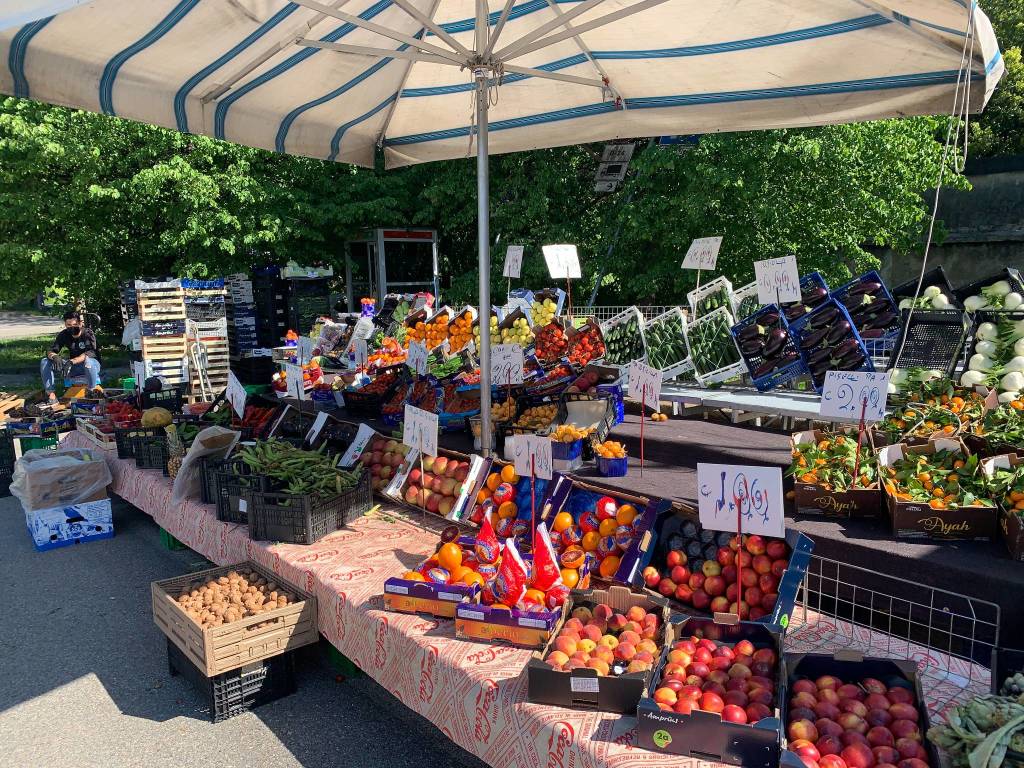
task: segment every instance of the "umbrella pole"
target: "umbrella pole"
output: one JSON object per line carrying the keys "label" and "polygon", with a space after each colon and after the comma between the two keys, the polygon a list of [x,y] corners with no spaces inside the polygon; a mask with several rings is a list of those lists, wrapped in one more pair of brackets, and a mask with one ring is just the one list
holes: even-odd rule
{"label": "umbrella pole", "polygon": [[[488,93],[488,70],[481,67],[474,70],[476,89],[477,159],[478,217],[479,318],[489,317],[491,303],[490,288],[489,209],[488,119],[489,98]],[[489,326],[485,327],[481,320],[480,347],[479,351],[481,419],[481,448],[484,457],[489,457],[492,437],[491,396],[490,334]]]}

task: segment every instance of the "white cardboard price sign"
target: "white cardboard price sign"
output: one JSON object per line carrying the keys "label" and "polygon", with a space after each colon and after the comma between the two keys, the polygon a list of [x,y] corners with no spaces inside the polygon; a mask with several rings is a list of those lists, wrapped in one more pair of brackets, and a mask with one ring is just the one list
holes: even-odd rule
{"label": "white cardboard price sign", "polygon": [[310,337],[304,336],[300,336],[297,343],[299,363],[304,364],[308,363],[312,359],[314,346],[314,342]]}
{"label": "white cardboard price sign", "polygon": [[630,398],[639,401],[643,400],[642,405],[651,407],[658,411],[659,407],[662,378],[662,372],[639,361],[633,361],[628,368],[628,389]]}
{"label": "white cardboard price sign", "polygon": [[439,421],[438,415],[407,404],[405,405],[404,418],[403,443],[412,448],[416,449],[429,456],[437,456],[437,437]]}
{"label": "white cardboard price sign", "polygon": [[357,367],[365,367],[368,362],[368,356],[367,343],[365,339],[358,338],[353,341],[354,362]]}
{"label": "white cardboard price sign", "polygon": [[549,270],[550,276],[554,279],[581,279],[581,270],[576,246],[572,244],[556,244],[542,246],[543,254]]}
{"label": "white cardboard price sign", "polygon": [[287,363],[285,367],[287,390],[288,395],[295,398],[300,401],[304,399],[303,371],[301,366],[295,364]]}
{"label": "white cardboard price sign", "polygon": [[820,415],[829,419],[859,421],[863,409],[865,422],[875,422],[884,419],[887,404],[889,373],[828,371],[825,377],[821,399]]}
{"label": "white cardboard price sign", "polygon": [[369,443],[377,434],[375,430],[366,424],[361,424],[354,440],[337,462],[337,466],[347,468],[355,465],[355,464]]}
{"label": "white cardboard price sign", "polygon": [[517,474],[522,477],[528,477],[534,474],[537,478],[548,480],[552,479],[553,464],[550,438],[545,436],[527,435],[511,436],[514,441],[513,449],[514,467]]}
{"label": "white cardboard price sign", "polygon": [[320,411],[317,415],[305,438],[306,445],[312,445],[327,422],[328,414],[324,411]]}
{"label": "white cardboard price sign", "polygon": [[721,236],[701,238],[693,240],[680,267],[684,269],[705,270],[713,271],[716,266],[718,254],[723,240]]}
{"label": "white cardboard price sign", "polygon": [[755,276],[758,292],[758,299],[761,304],[789,303],[800,301],[801,297],[800,280],[794,254],[780,258],[763,260],[754,262]]}
{"label": "white cardboard price sign", "polygon": [[520,245],[508,245],[503,268],[503,277],[510,278],[520,278],[522,260],[524,252],[524,246]]}
{"label": "white cardboard price sign", "polygon": [[492,383],[497,386],[513,384],[523,384],[524,357],[522,347],[516,344],[501,344],[491,347],[491,353]]}
{"label": "white cardboard price sign", "polygon": [[700,523],[705,529],[721,531],[736,531],[739,514],[743,533],[775,537],[784,537],[784,512],[782,478],[781,468],[697,463],[698,502]]}
{"label": "white cardboard price sign", "polygon": [[428,353],[424,342],[411,341],[409,345],[407,355],[407,364],[410,369],[418,375],[423,375],[427,373],[428,357]]}
{"label": "white cardboard price sign", "polygon": [[245,405],[247,397],[246,391],[233,372],[229,370],[225,395],[240,420],[244,417]]}

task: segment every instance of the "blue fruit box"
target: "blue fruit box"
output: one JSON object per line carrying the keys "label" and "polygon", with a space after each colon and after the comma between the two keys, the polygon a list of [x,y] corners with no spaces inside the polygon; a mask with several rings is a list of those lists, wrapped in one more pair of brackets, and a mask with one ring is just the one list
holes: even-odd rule
{"label": "blue fruit box", "polygon": [[74,426],[74,417],[69,411],[67,414],[55,418],[43,417],[24,417],[7,421],[5,425],[10,435],[15,437],[24,436],[37,436],[72,430]]}
{"label": "blue fruit box", "polygon": [[[879,311],[876,315],[888,312],[894,315],[893,321],[882,328],[876,329],[865,329],[865,322],[856,323],[857,328],[863,339],[880,339],[897,335],[900,329],[900,315],[895,301],[880,275],[876,270],[872,270],[850,281],[832,292],[832,297],[845,306],[850,291],[857,286],[866,283],[876,283],[881,286],[880,290],[881,296],[876,298],[872,305],[879,304]],[[847,308],[852,318],[854,313]]]}
{"label": "blue fruit box", "polygon": [[[727,532],[705,531],[696,518],[696,514],[669,507],[658,513],[647,529],[647,534],[637,538],[623,557],[619,578],[636,589],[642,589],[652,594],[657,593],[646,586],[642,571],[651,564],[661,570],[669,550],[683,548],[687,541],[700,541],[702,550],[710,555],[736,534]],[[788,627],[800,587],[806,575],[814,545],[813,540],[798,531],[788,530],[784,538],[789,551],[788,566],[779,579],[776,602],[771,612],[753,623],[765,624],[776,631],[783,631]],[[670,596],[674,609],[693,615],[709,615],[710,611],[697,609]],[[687,567],[693,565],[696,558],[690,556]]]}
{"label": "blue fruit box", "polygon": [[[638,746],[652,752],[693,757],[729,765],[774,767],[779,766],[782,737],[781,699],[785,691],[785,677],[783,661],[783,631],[756,622],[718,623],[712,618],[684,617],[679,621],[669,625],[669,636],[660,659],[637,707],[638,731]],[[775,659],[770,677],[774,684],[774,700],[767,716],[751,724],[725,721],[720,714],[693,709],[689,714],[661,710],[652,697],[660,685],[672,644],[689,636],[704,639],[732,648],[742,641],[749,641],[757,651],[769,649]]]}
{"label": "blue fruit box", "polygon": [[[765,306],[732,327],[731,332],[742,357],[743,357],[755,386],[760,391],[767,391],[808,373],[805,361],[801,355],[790,330],[789,324],[779,306],[774,304]],[[788,336],[778,355],[795,352],[796,358],[793,362],[777,368],[761,376],[754,376],[756,370],[766,362],[766,358],[760,353],[745,354],[740,337],[744,329],[757,325],[761,325],[764,320],[773,318],[776,320],[768,325],[782,330]]]}
{"label": "blue fruit box", "polygon": [[114,534],[110,498],[103,498],[67,506],[30,511],[26,511],[26,522],[36,550],[45,551],[88,541],[112,538]]}
{"label": "blue fruit box", "polygon": [[846,370],[861,371],[874,371],[874,366],[865,344],[845,307],[834,299],[830,299],[810,312],[789,323],[790,331],[800,349],[800,354],[811,376],[812,384],[816,392],[821,392],[825,373],[835,367],[833,362],[826,366],[819,378],[814,375],[816,364],[812,351],[804,349],[802,345],[806,337],[820,329],[810,330],[828,309],[835,308],[839,314],[835,319],[823,324],[824,328],[829,329],[835,327],[837,323],[845,320],[850,326],[850,332],[843,339],[822,345],[815,352],[826,351],[829,355],[822,360],[830,360],[832,351],[846,339],[854,339],[862,354],[863,364]]}
{"label": "blue fruit box", "polygon": [[[605,581],[629,585],[630,566],[627,558],[629,550],[647,537],[650,527],[661,512],[671,508],[671,502],[655,497],[645,497],[594,485],[566,475],[558,477],[539,518],[547,523],[556,550],[561,558],[569,546],[582,545],[583,535],[590,531],[599,531],[600,522],[597,507],[599,501],[609,497],[614,503],[616,510],[625,505],[633,506],[636,513],[631,524],[617,525],[614,534],[601,537],[597,550],[586,550],[595,560],[591,567],[592,575]],[[565,532],[556,532],[554,528],[556,517],[560,512],[569,513],[574,523]],[[614,572],[609,576],[602,572],[601,565],[605,557],[615,557],[619,560]]]}
{"label": "blue fruit box", "polygon": [[[384,586],[384,603],[388,610],[405,613],[417,613],[447,618],[455,618],[457,605],[476,600],[480,589],[478,585],[450,584],[391,577],[386,580]],[[457,542],[463,550],[464,556],[473,552],[476,541],[475,537],[461,536]],[[426,558],[414,570],[419,570],[430,558]]]}
{"label": "blue fruit box", "polygon": [[628,471],[628,458],[609,458],[598,456],[596,460],[598,474],[604,477],[622,477],[627,475]]}

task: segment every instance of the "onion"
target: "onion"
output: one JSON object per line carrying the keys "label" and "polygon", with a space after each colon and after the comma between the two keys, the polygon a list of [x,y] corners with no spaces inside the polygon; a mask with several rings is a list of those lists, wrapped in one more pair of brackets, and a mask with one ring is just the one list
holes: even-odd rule
{"label": "onion", "polygon": [[969,387],[973,387],[982,383],[985,381],[986,377],[981,371],[973,370],[967,370],[962,376],[960,382],[962,386]]}
{"label": "onion", "polygon": [[1007,310],[1014,310],[1019,308],[1024,302],[1024,298],[1018,292],[1011,292],[1006,295],[1003,300],[1003,308]]}
{"label": "onion", "polygon": [[937,286],[929,286],[925,288],[922,294],[924,298],[932,299],[937,296],[941,294],[941,289]]}
{"label": "onion", "polygon": [[1014,371],[1005,375],[1000,381],[999,388],[1005,392],[1016,392],[1024,388],[1024,374],[1018,371]]}
{"label": "onion", "polygon": [[988,322],[982,322],[979,326],[975,334],[977,339],[988,340],[994,341],[998,339],[998,328],[994,323]]}

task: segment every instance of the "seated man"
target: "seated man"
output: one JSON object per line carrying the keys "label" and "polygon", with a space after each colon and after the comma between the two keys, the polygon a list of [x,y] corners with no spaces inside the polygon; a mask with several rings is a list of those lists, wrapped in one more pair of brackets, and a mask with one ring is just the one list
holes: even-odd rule
{"label": "seated man", "polygon": [[62,372],[60,353],[65,348],[69,349],[71,368],[70,377],[85,376],[89,390],[99,385],[101,366],[96,338],[92,330],[83,327],[80,314],[74,311],[69,311],[64,314],[65,328],[58,334],[49,352],[41,361],[40,369],[44,388],[51,402],[56,400],[55,390],[56,376]]}

